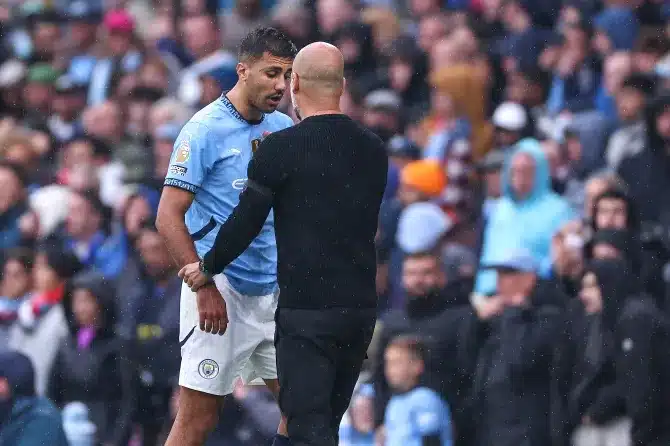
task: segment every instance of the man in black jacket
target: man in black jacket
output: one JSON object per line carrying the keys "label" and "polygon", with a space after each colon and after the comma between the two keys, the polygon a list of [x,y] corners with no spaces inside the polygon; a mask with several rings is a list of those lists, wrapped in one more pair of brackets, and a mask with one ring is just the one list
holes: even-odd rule
{"label": "man in black jacket", "polygon": [[550,430],[551,366],[555,344],[558,339],[561,320],[560,306],[552,303],[557,300],[543,294],[547,291],[537,285],[536,265],[532,256],[524,251],[513,252],[496,264],[487,266],[498,270],[497,294],[478,304],[480,318],[474,319],[466,341],[477,354],[470,405],[470,417],[477,422],[475,446],[525,446],[551,444]]}

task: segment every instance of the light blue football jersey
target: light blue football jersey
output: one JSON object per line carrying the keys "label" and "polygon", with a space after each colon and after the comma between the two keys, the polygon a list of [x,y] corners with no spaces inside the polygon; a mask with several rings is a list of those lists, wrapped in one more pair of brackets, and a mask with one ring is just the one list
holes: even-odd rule
{"label": "light blue football jersey", "polygon": [[[185,222],[194,242],[198,254],[201,258],[213,247],[218,230],[230,215],[239,201],[239,196],[246,184],[247,168],[255,150],[266,135],[293,125],[291,118],[277,111],[264,115],[259,122],[247,122],[223,94],[219,99],[200,110],[182,129],[175,143],[170,165],[165,181],[166,185],[184,189],[195,194],[194,201],[186,213]],[[267,295],[276,290],[277,255],[274,228],[274,216],[271,212],[260,233],[247,250],[229,265],[224,272],[234,288],[244,295],[257,296]]]}

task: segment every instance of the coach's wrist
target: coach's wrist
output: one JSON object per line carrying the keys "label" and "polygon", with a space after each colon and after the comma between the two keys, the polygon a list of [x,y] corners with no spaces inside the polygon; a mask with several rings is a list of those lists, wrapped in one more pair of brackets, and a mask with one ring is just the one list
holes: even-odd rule
{"label": "coach's wrist", "polygon": [[210,270],[207,265],[204,259],[199,260],[199,269],[200,273],[204,276],[206,280],[206,284],[210,284],[214,282],[213,278],[213,274],[211,274]]}

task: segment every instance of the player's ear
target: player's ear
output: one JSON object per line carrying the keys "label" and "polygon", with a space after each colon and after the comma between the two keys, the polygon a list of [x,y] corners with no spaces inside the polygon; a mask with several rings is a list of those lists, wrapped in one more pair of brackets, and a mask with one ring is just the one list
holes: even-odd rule
{"label": "player's ear", "polygon": [[242,62],[238,62],[236,66],[236,71],[238,76],[240,80],[245,81],[248,75],[248,66],[246,63]]}

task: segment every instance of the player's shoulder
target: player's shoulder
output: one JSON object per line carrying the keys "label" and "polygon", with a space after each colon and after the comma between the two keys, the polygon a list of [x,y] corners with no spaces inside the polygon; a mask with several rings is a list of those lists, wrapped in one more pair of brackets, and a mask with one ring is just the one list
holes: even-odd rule
{"label": "player's shoulder", "polygon": [[264,124],[268,129],[268,131],[273,132],[280,131],[293,126],[294,124],[293,120],[287,115],[279,111],[275,111],[265,115]]}

